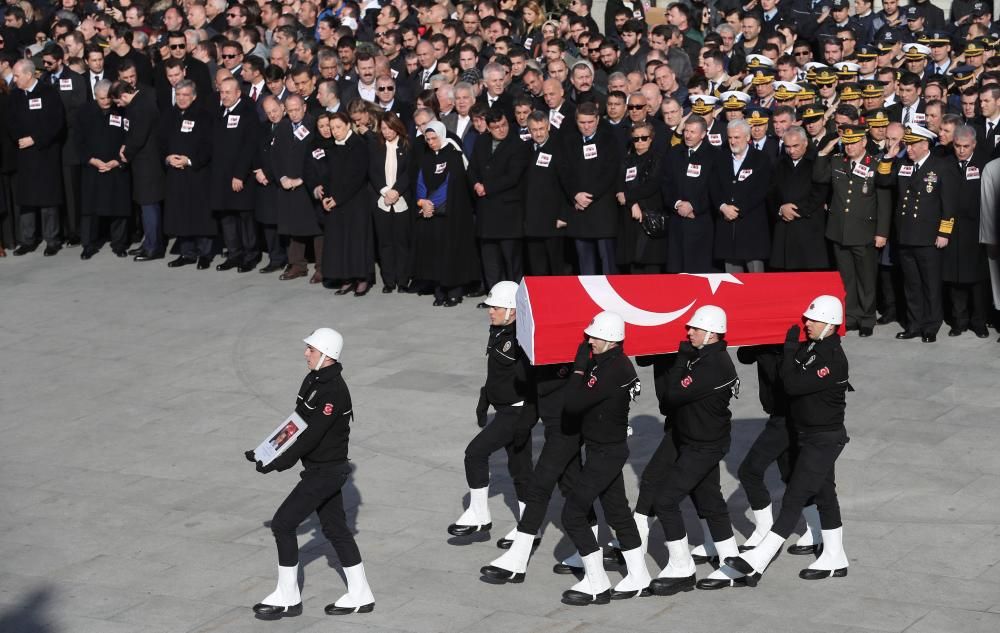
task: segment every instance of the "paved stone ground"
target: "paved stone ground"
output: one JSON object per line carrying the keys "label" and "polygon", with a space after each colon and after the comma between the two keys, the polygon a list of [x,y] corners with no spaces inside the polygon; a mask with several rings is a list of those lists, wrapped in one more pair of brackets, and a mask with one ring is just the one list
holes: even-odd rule
{"label": "paved stone ground", "polygon": [[[480,583],[478,569],[499,554],[492,541],[451,545],[444,528],[462,511],[462,449],[476,431],[473,412],[484,369],[485,315],[468,304],[453,309],[433,308],[427,298],[374,293],[361,300],[262,275],[167,269],[163,263],[135,264],[104,253],[83,264],[72,249],[48,260],[37,254],[0,262],[0,447],[0,631],[14,633],[121,633],[289,631],[522,632],[674,631],[992,633],[1000,630],[1000,522],[999,345],[965,336],[931,345],[891,340],[896,327],[880,328],[870,341],[846,340],[856,392],[849,399],[848,426],[852,439],[838,467],[851,568],[847,579],[808,583],[796,578],[804,558],[781,555],[758,589],[699,592],[580,609],[559,604],[568,579],[550,573],[550,565],[573,548],[551,524],[522,585],[496,587]],[[241,456],[290,409],[305,370],[300,339],[321,324],[336,326],[348,339],[343,358],[357,413],[351,452],[357,471],[348,496],[378,608],[373,614],[332,620],[322,609],[344,591],[336,558],[313,521],[300,530],[305,575],[305,615],[275,624],[255,621],[249,608],[274,586],[276,557],[267,521],[296,478],[295,471],[259,476]],[[723,479],[737,528],[750,533],[746,500],[732,474],[763,422],[753,369],[741,366],[744,396],[735,402],[734,444]],[[661,436],[651,387],[633,410],[632,458],[625,474],[633,500],[637,477]],[[494,461],[494,540],[512,527],[510,484],[500,457]],[[665,563],[664,548],[652,546],[650,569]],[[561,502],[557,494],[549,517],[557,517]]]}

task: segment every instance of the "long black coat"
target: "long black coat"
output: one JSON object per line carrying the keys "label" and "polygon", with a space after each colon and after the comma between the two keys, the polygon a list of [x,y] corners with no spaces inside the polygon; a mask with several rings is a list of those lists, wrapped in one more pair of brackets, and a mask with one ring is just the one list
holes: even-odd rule
{"label": "long black coat", "polygon": [[131,179],[127,163],[122,163],[118,168],[102,173],[88,162],[93,158],[103,161],[120,160],[119,151],[125,140],[122,112],[114,107],[102,111],[95,101],[90,101],[81,108],[78,114],[77,127],[79,131],[77,152],[78,162],[82,163],[81,174],[81,214],[116,217],[130,217],[132,212],[131,195]]}
{"label": "long black coat", "polygon": [[[812,182],[814,160],[806,155],[795,165],[789,156],[784,153],[776,160],[767,199],[767,213],[774,226],[770,263],[772,267],[785,270],[810,270],[825,269],[829,267],[827,245],[825,240],[826,216],[824,205],[828,189],[825,185]],[[779,208],[786,203],[796,204],[799,217],[787,223],[778,216]]]}
{"label": "long black coat", "polygon": [[342,145],[334,142],[328,151],[327,174],[324,186],[324,197],[332,197],[336,203],[332,210],[324,213],[323,277],[338,280],[359,279],[365,280],[374,273],[374,239],[371,212],[373,197],[367,178],[369,163],[368,143],[364,138],[352,132]]}
{"label": "long black coat", "polygon": [[90,91],[87,80],[84,75],[75,72],[64,66],[59,78],[54,81],[50,73],[43,74],[41,81],[49,83],[57,90],[64,107],[66,119],[67,129],[63,147],[63,165],[80,165],[79,146],[79,132],[77,128],[78,114],[79,109],[87,102]]}
{"label": "long black coat", "polygon": [[476,210],[477,236],[483,239],[515,239],[523,236],[524,200],[523,175],[530,159],[530,148],[512,131],[497,146],[494,152],[492,148],[493,136],[485,134],[477,139],[469,164],[468,177],[470,184],[482,183],[487,194],[483,197],[474,196]]}
{"label": "long black coat", "polygon": [[[401,199],[405,201],[408,209],[407,214],[412,215],[415,209],[414,190],[414,184],[416,176],[416,169],[412,147],[404,149],[400,140],[396,150],[396,179],[392,188],[400,194]],[[376,205],[377,200],[381,195],[382,190],[386,187],[385,166],[387,146],[376,141],[369,145],[369,165],[368,178],[375,196],[371,201],[372,213],[384,213]]]}
{"label": "long black coat", "polygon": [[275,139],[270,152],[274,173],[273,183],[277,186],[278,229],[280,234],[303,237],[319,235],[322,231],[318,222],[313,197],[305,185],[289,190],[282,189],[279,183],[281,177],[286,176],[293,179],[304,178],[306,161],[311,159],[310,153],[316,131],[309,116],[301,124],[307,132],[296,134],[289,119],[282,119],[275,131]]}
{"label": "long black coat", "polygon": [[618,230],[618,207],[615,186],[621,159],[619,146],[609,126],[600,124],[591,142],[586,144],[578,131],[566,135],[567,157],[574,180],[570,189],[571,202],[577,193],[584,192],[591,194],[593,198],[589,206],[582,211],[572,209],[568,229],[569,235],[576,238],[589,239],[615,238]]}
{"label": "long black coat", "polygon": [[[725,153],[719,162],[713,194],[713,207],[716,211],[716,221],[714,245],[714,256],[720,260],[767,260],[770,254],[770,227],[767,215],[766,200],[770,179],[771,166],[768,157],[751,147],[738,172],[734,175],[730,155]],[[718,208],[723,204],[731,204],[739,208],[739,216],[733,221],[727,221]]]}
{"label": "long black coat", "polygon": [[480,278],[478,258],[475,245],[473,212],[466,172],[461,152],[449,145],[438,152],[435,159],[437,165],[443,164],[448,177],[446,202],[443,214],[436,213],[428,219],[418,215],[415,221],[413,237],[414,259],[413,278],[434,282],[447,288],[468,284]]}
{"label": "long black coat", "polygon": [[[220,106],[214,113],[212,136],[211,187],[210,194],[212,210],[236,210],[247,211],[253,209],[256,181],[250,171],[257,145],[260,126],[254,103],[247,98],[241,98],[228,116],[224,116],[225,108]],[[233,177],[243,180],[243,189],[239,192],[234,192],[232,186]]]}
{"label": "long black coat", "polygon": [[621,226],[618,237],[616,253],[619,265],[625,266],[631,264],[665,264],[667,259],[667,237],[650,238],[643,229],[640,222],[632,218],[631,209],[633,204],[638,204],[644,215],[648,213],[661,214],[663,210],[660,177],[662,172],[661,159],[651,147],[642,157],[631,152],[625,157],[619,171],[618,191],[625,193],[625,204],[619,215]]}
{"label": "long black coat", "polygon": [[[277,127],[272,128],[270,121],[264,121],[261,126],[252,166],[253,170],[261,169],[269,184],[265,185],[255,184],[254,207],[254,216],[257,221],[263,224],[274,225],[278,224],[278,191],[280,187],[275,173],[272,148],[275,142],[275,134]],[[256,181],[256,177],[252,176]]]}
{"label": "long black coat", "polygon": [[963,171],[954,155],[946,160],[955,164],[957,171],[956,190],[950,199],[955,220],[948,244],[942,251],[942,277],[944,281],[955,283],[972,283],[986,280],[988,273],[988,265],[984,246],[979,241],[980,216],[981,212],[981,182],[980,177],[985,165],[989,160],[989,155],[985,152],[976,152]]}
{"label": "long black coat", "polygon": [[572,210],[568,192],[572,182],[572,177],[566,155],[566,151],[557,138],[551,137],[542,147],[535,149],[532,141],[528,144],[530,155],[530,162],[524,174],[525,200],[524,233],[528,238],[558,237],[566,233],[565,228],[556,229],[556,220],[568,221]]}
{"label": "long black coat", "polygon": [[129,163],[132,177],[132,191],[133,201],[139,204],[151,204],[161,202],[164,196],[164,176],[163,155],[160,150],[161,142],[157,125],[159,114],[152,91],[142,87],[134,96],[131,102],[125,109],[123,123],[126,134],[124,155]]}
{"label": "long black coat", "polygon": [[65,131],[65,110],[57,91],[49,84],[38,81],[30,93],[14,88],[11,93],[8,115],[8,132],[16,147],[19,138],[32,137],[33,145],[23,149],[17,149],[17,169],[15,175],[15,201],[19,206],[36,207],[57,206],[63,204],[62,159],[62,143]]}
{"label": "long black coat", "polygon": [[209,198],[206,194],[211,186],[210,162],[212,157],[212,118],[208,113],[192,104],[185,112],[175,107],[161,121],[162,157],[174,154],[188,157],[191,164],[181,169],[166,167],[164,210],[164,232],[169,235],[180,236],[211,236],[217,233],[217,223],[213,216]]}
{"label": "long black coat", "polygon": [[[706,273],[713,272],[712,249],[714,230],[714,218],[718,208],[712,205],[711,193],[716,171],[719,167],[719,152],[705,139],[690,157],[687,146],[680,145],[667,153],[662,182],[662,197],[665,209],[671,213],[668,229],[668,272]],[[696,217],[692,218],[682,217],[675,212],[676,204],[681,201],[690,202]]]}

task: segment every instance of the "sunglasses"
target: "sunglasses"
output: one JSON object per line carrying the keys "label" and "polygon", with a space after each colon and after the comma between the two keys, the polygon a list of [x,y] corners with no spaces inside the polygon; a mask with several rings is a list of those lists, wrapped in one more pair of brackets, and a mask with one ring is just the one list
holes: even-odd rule
{"label": "sunglasses", "polygon": [[221,57],[224,59],[233,59],[237,57],[237,55],[235,54],[223,54]]}
{"label": "sunglasses", "polygon": [[649,141],[651,137],[648,135],[640,135],[638,136],[633,136],[632,138],[632,142],[634,143],[645,142]]}
{"label": "sunglasses", "polygon": [[170,44],[169,47],[172,50],[176,50],[183,49],[187,48],[185,44]]}
{"label": "sunglasses", "polygon": [[797,51],[793,53],[796,56],[806,56],[810,54],[810,51]]}
{"label": "sunglasses", "polygon": [[644,104],[630,104],[627,106],[628,110],[642,110],[647,108],[648,107]]}
{"label": "sunglasses", "polygon": [[379,32],[377,31],[374,33],[375,37],[384,37],[387,33],[387,31],[385,31]]}
{"label": "sunglasses", "polygon": [[394,87],[392,86],[383,86],[377,88],[377,91],[382,92],[389,92],[394,91]]}

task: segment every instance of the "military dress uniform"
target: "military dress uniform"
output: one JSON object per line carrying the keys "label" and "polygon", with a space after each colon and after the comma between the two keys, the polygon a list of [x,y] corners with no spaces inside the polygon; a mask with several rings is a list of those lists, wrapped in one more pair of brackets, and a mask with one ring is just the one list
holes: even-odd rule
{"label": "military dress uniform", "polygon": [[[846,290],[846,322],[849,328],[858,328],[867,331],[873,329],[876,321],[876,289],[878,254],[874,242],[876,236],[888,237],[891,211],[891,192],[876,186],[877,161],[867,154],[856,162],[841,154],[817,157],[813,173],[813,180],[818,183],[829,183],[832,191],[826,230],[826,236],[833,244],[835,260]],[[863,133],[853,142],[862,142]]]}

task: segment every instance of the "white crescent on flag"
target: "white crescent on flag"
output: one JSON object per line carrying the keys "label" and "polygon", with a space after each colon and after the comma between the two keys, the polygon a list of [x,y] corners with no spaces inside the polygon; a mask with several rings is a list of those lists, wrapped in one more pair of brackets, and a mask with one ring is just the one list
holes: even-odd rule
{"label": "white crescent on flag", "polygon": [[696,300],[691,301],[687,306],[674,311],[665,313],[648,311],[637,307],[629,303],[616,292],[605,275],[598,275],[594,276],[578,276],[579,282],[595,304],[603,310],[616,313],[622,317],[626,323],[645,327],[665,325],[679,318],[684,314],[695,304]]}

